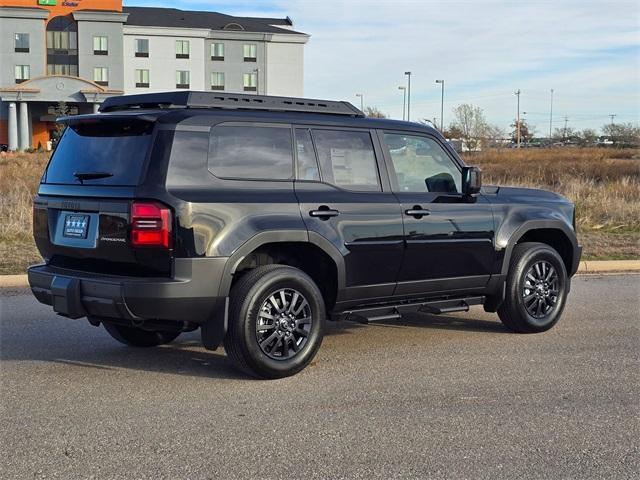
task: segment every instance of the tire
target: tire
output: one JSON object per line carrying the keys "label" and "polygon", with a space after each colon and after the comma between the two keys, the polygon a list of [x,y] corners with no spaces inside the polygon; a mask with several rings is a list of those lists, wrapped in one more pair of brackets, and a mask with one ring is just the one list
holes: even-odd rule
{"label": "tire", "polygon": [[506,293],[504,301],[498,309],[498,315],[504,325],[510,330],[520,333],[536,333],[546,331],[553,327],[561,317],[566,301],[568,290],[568,281],[566,269],[563,261],[556,250],[543,243],[527,242],[515,246],[512,254],[506,282]]}
{"label": "tire", "polygon": [[138,328],[114,324],[115,323],[102,322],[106,330],[113,338],[122,343],[129,346],[140,347],[151,347],[169,343],[179,336],[181,332],[177,331],[173,332],[169,331],[149,331]]}
{"label": "tire", "polygon": [[296,268],[280,265],[268,265],[255,268],[244,275],[233,287],[230,294],[229,321],[228,330],[224,340],[225,351],[235,366],[246,374],[263,379],[275,379],[294,375],[303,369],[312,361],[322,342],[324,331],[325,311],[324,300],[318,287],[308,275]]}

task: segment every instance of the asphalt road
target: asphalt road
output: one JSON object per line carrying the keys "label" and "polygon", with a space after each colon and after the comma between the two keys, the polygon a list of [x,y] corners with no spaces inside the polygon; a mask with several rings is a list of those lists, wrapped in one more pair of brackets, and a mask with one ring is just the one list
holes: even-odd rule
{"label": "asphalt road", "polygon": [[345,322],[331,326],[315,363],[297,376],[279,381],[260,381],[243,378],[232,369],[222,351],[208,352],[198,346],[198,332],[182,335],[173,345],[150,349],[131,349],[114,342],[102,328],[56,316],[25,292],[3,292],[0,308],[0,478],[13,478],[364,478],[637,478],[640,467],[640,275],[577,277],[564,318],[551,332],[535,335],[508,334],[494,316],[477,309],[456,317],[415,316],[387,324],[363,325]]}

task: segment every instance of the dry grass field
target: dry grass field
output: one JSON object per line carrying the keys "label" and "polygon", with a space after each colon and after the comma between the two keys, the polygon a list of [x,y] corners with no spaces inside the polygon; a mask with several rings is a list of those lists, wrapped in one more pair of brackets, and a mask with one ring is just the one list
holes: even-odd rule
{"label": "dry grass field", "polygon": [[[485,184],[525,186],[552,190],[567,196],[577,204],[579,237],[585,248],[583,257],[593,259],[621,259],[640,258],[640,150],[584,149],[557,149],[496,150],[465,155],[465,162],[482,167]],[[44,153],[0,154],[0,274],[23,273],[28,265],[40,260],[31,236],[31,201],[48,158]]]}

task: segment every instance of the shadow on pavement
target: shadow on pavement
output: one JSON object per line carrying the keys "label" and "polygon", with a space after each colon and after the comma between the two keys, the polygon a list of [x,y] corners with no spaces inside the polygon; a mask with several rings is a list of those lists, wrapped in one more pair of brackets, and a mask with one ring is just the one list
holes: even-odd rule
{"label": "shadow on pavement", "polygon": [[[0,331],[0,360],[5,361],[26,360],[57,363],[98,370],[116,370],[120,369],[148,371],[161,373],[225,379],[246,379],[251,378],[234,369],[221,347],[215,351],[204,350],[201,345],[198,331],[183,334],[170,344],[151,348],[137,348],[124,346],[116,342],[101,328],[90,327],[88,323],[59,318],[30,321],[28,328],[21,328],[20,322],[4,322]],[[364,334],[363,329],[373,328],[402,329],[408,327],[417,328],[454,330],[485,333],[508,333],[500,322],[450,316],[439,316],[424,314],[412,314],[399,319],[382,323],[363,324],[351,321],[329,322],[326,331],[328,337],[349,334]]]}

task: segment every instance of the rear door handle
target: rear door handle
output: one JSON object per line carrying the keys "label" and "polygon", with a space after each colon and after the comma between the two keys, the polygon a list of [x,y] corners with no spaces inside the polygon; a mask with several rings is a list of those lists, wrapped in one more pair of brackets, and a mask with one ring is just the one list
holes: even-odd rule
{"label": "rear door handle", "polygon": [[422,217],[422,216],[426,216],[430,214],[430,211],[422,208],[421,206],[417,205],[414,206],[414,207],[405,211],[405,214],[409,216],[413,216],[413,217],[418,219]]}
{"label": "rear door handle", "polygon": [[312,210],[308,213],[311,217],[318,218],[325,220],[329,219],[330,217],[334,217],[339,215],[339,211],[334,209],[330,209],[329,207],[323,205],[316,210]]}

